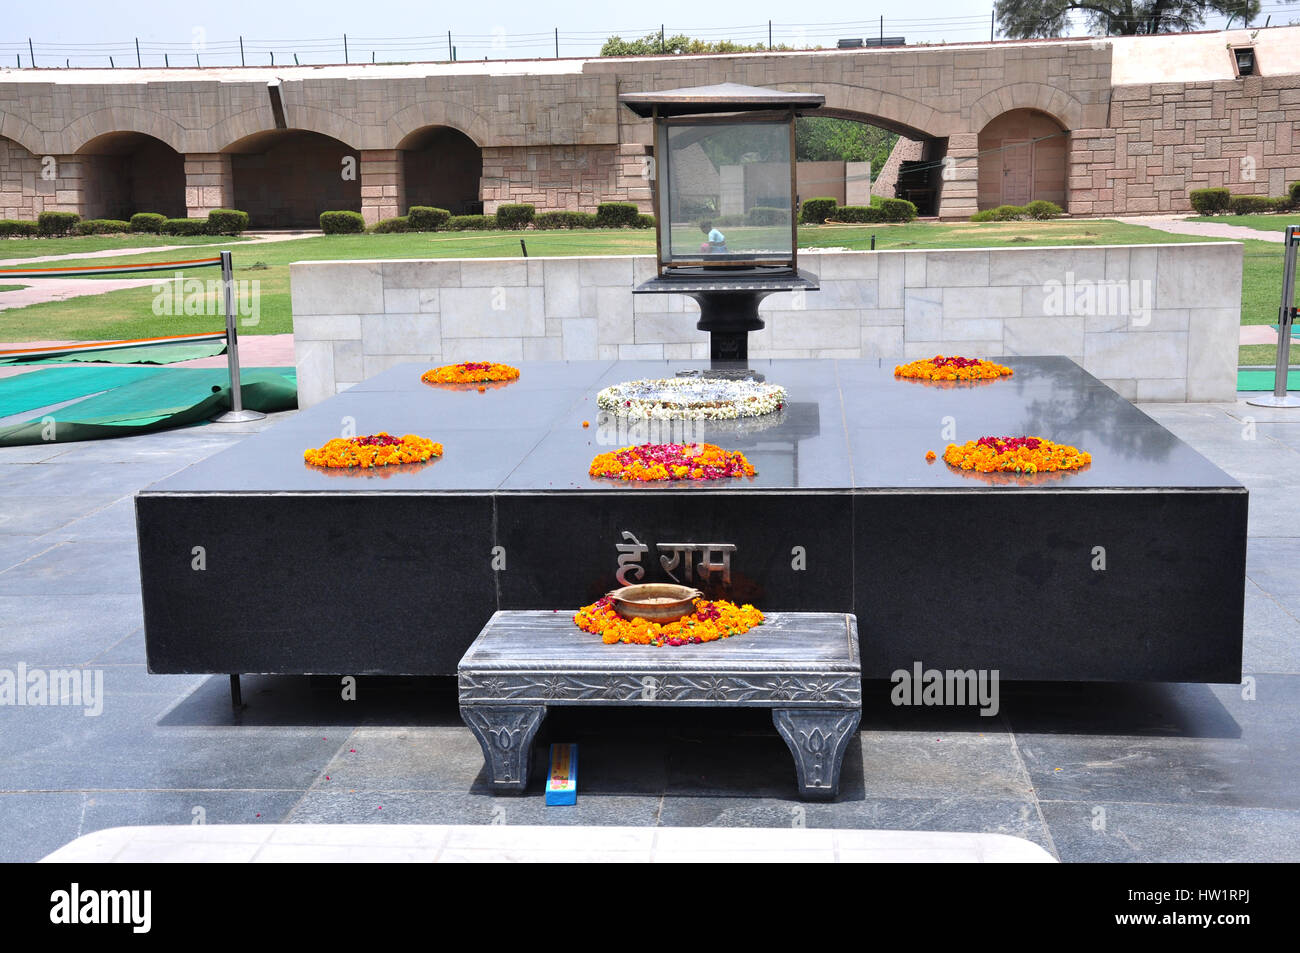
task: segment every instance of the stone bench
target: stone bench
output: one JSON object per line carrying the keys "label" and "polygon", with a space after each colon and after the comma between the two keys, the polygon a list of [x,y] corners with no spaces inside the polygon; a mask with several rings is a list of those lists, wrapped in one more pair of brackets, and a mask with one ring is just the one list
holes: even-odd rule
{"label": "stone bench", "polygon": [[855,615],[836,613],[768,613],[765,623],[744,634],[706,644],[662,648],[626,644],[610,645],[574,626],[571,612],[531,611],[496,611],[458,665],[460,715],[479,740],[494,790],[519,792],[527,787],[533,741],[548,708],[556,706],[624,706],[749,707],[771,708],[774,725],[793,753],[800,793],[807,798],[829,798],[837,795],[843,755],[859,724],[861,712],[861,676]]}

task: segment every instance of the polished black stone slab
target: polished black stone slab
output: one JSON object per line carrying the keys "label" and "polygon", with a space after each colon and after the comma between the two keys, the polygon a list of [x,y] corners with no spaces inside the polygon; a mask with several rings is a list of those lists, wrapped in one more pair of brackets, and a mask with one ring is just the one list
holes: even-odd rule
{"label": "polished black stone slab", "polygon": [[[790,402],[780,414],[751,421],[628,424],[594,407],[599,389],[626,380],[708,370],[702,361],[526,363],[518,381],[486,390],[437,388],[420,382],[421,365],[398,366],[140,492],[137,508],[149,662],[154,671],[447,674],[489,616],[498,609],[573,608],[626,581],[685,579],[683,559],[719,561],[699,546],[731,544],[727,567],[689,579],[715,596],[745,599],[769,610],[855,612],[859,617],[864,677],[880,678],[913,664],[999,669],[1005,679],[1234,681],[1239,677],[1247,495],[1240,484],[1067,358],[1004,358],[1017,372],[1008,380],[945,386],[894,379],[892,364],[878,361],[750,361],[752,371],[787,388]],[[705,440],[747,453],[758,475],[714,485],[631,485],[586,474],[593,455],[633,443]],[[923,457],[953,441],[1029,433],[1080,446],[1094,455],[1081,472],[1015,477],[963,474]],[[426,464],[360,474],[309,468],[301,452],[338,435],[416,432],[445,444],[445,456]],[[205,546],[207,569],[191,569],[193,547]],[[1106,569],[1093,569],[1097,546],[1105,552]]]}

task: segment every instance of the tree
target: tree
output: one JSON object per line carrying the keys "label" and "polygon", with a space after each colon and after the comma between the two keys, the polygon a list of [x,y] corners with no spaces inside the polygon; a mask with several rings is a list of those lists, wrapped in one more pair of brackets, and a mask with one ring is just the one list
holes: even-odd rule
{"label": "tree", "polygon": [[621,56],[673,54],[728,53],[759,52],[771,50],[787,51],[793,49],[782,43],[769,48],[766,44],[740,44],[728,40],[707,41],[691,38],[681,34],[664,37],[662,41],[659,33],[652,33],[638,39],[624,40],[618,35],[609,37],[600,50],[600,56]]}
{"label": "tree", "polygon": [[847,162],[870,161],[874,177],[886,160],[898,136],[884,129],[856,121],[829,117],[810,117],[796,119],[796,150],[799,161],[817,161],[842,160]]}
{"label": "tree", "polygon": [[996,0],[995,12],[999,28],[1003,35],[1010,38],[1058,37],[1068,32],[1070,12],[1080,11],[1086,14],[1091,31],[1096,34],[1119,35],[1139,35],[1178,32],[1196,29],[1202,25],[1206,16],[1216,14],[1233,17],[1244,26],[1260,12],[1260,0]]}

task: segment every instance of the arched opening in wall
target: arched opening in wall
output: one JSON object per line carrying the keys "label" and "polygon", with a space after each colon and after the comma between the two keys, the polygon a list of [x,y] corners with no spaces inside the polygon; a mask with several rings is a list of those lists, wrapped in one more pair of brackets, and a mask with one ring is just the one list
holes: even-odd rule
{"label": "arched opening in wall", "polygon": [[483,165],[481,148],[456,128],[445,126],[427,126],[410,133],[397,146],[402,152],[406,204],[403,213],[412,206],[427,206],[446,209],[453,214],[474,214],[482,211],[481,184]]}
{"label": "arched opening in wall", "polygon": [[249,213],[251,226],[258,229],[293,228],[319,228],[319,215],[326,211],[361,211],[360,157],[358,152],[337,139],[308,130],[288,129],[259,132],[231,144],[221,151],[231,154],[234,207]]}
{"label": "arched opening in wall", "polygon": [[132,131],[119,131],[102,135],[88,141],[77,150],[77,155],[84,157],[82,175],[83,217],[127,220],[138,211],[160,213],[169,217],[186,217],[184,156],[154,136]]}
{"label": "arched opening in wall", "polygon": [[870,205],[874,182],[885,165],[899,135],[862,117],[842,115],[820,116],[796,119],[797,189],[801,200],[809,198],[835,198],[840,205]]}
{"label": "arched opening in wall", "polygon": [[1033,200],[1048,200],[1067,210],[1069,133],[1053,116],[1033,109],[1015,109],[997,116],[980,131],[978,138],[978,208],[982,210],[1003,205],[1022,206]]}

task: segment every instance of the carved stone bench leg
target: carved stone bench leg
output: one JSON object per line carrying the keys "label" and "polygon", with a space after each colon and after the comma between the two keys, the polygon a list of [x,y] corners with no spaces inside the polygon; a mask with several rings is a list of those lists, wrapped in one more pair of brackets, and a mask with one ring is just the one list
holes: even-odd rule
{"label": "carved stone bench leg", "polygon": [[527,786],[534,737],[546,713],[545,706],[473,706],[460,708],[462,718],[475,735],[481,746],[494,790],[522,792]]}
{"label": "carved stone bench leg", "polygon": [[860,722],[860,709],[773,709],[773,720],[776,728],[786,742],[794,757],[800,794],[805,798],[834,798],[838,792],[843,756]]}

